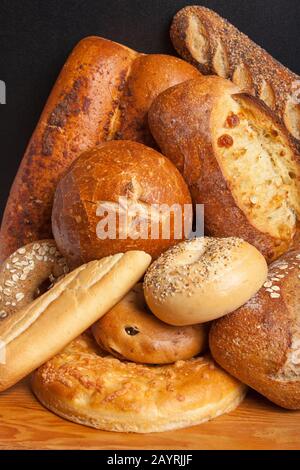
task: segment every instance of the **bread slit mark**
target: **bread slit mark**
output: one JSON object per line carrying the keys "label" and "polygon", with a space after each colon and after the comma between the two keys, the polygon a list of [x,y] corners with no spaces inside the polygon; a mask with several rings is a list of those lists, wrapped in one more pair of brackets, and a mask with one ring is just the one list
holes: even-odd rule
{"label": "bread slit mark", "polygon": [[196,60],[200,65],[204,65],[208,64],[210,57],[210,52],[209,41],[206,29],[202,23],[197,16],[191,15],[188,19],[188,24],[186,34],[186,44],[189,51],[194,60]]}
{"label": "bread slit mark", "polygon": [[271,84],[265,80],[263,80],[263,81],[260,88],[259,96],[261,100],[265,102],[270,108],[274,110],[276,106],[276,98],[275,93]]}
{"label": "bread slit mark", "polygon": [[240,87],[242,91],[252,94],[255,94],[255,90],[253,81],[251,73],[248,67],[243,63],[240,63],[235,69],[233,73],[232,79],[233,83]]}
{"label": "bread slit mark", "polygon": [[219,76],[223,78],[228,78],[230,74],[230,69],[227,51],[224,45],[221,41],[218,41],[217,47],[212,61],[213,71]]}
{"label": "bread slit mark", "polygon": [[295,102],[291,97],[287,102],[286,105],[284,113],[284,122],[286,126],[289,131],[296,139],[300,139],[300,104]]}

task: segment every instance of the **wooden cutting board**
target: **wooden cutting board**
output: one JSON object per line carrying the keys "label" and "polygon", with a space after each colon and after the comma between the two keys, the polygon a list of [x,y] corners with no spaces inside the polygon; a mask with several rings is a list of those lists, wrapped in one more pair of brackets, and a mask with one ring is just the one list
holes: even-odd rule
{"label": "wooden cutting board", "polygon": [[0,449],[103,449],[107,450],[140,449],[286,449],[300,449],[300,412],[293,412],[282,410],[253,392],[250,392],[244,402],[236,411],[205,424],[181,430],[155,434],[141,435],[104,432],[71,423],[54,415],[40,405],[30,391],[28,381],[24,381],[8,391],[0,394]]}

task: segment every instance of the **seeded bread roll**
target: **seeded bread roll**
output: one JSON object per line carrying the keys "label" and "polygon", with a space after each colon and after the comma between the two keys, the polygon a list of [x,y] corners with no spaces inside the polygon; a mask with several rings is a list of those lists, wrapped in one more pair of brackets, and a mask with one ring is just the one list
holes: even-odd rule
{"label": "seeded bread roll", "polygon": [[227,314],[242,305],[258,291],[267,277],[267,265],[265,259],[257,249],[243,240],[235,238],[228,238],[222,239],[205,237],[183,242],[171,248],[152,264],[145,274],[144,285],[144,293],[147,304],[153,313],[161,320],[172,325],[191,325],[210,321]]}
{"label": "seeded bread roll", "polygon": [[70,342],[89,327],[116,304],[136,283],[143,275],[150,263],[151,257],[146,253],[139,251],[133,251],[123,254],[121,253],[89,263],[68,274],[51,289],[22,309],[11,315],[0,322],[0,360],[0,380],[0,392],[13,385],[56,354]]}
{"label": "seeded bread roll", "polygon": [[33,391],[44,406],[60,416],[74,422],[107,431],[145,433],[160,432],[199,424],[234,410],[243,400],[246,390],[245,386],[231,377],[214,363],[209,355],[185,361],[178,361],[174,364],[155,367],[121,361],[103,352],[91,338],[84,335],[68,345],[66,349],[40,368],[33,376],[32,385]]}
{"label": "seeded bread roll", "polygon": [[203,74],[215,74],[224,78],[230,78],[242,89],[259,97],[281,117],[295,140],[299,151],[300,149],[300,112],[299,95],[300,77],[286,68],[227,21],[211,10],[201,6],[188,6],[179,11],[174,18],[170,32],[172,41],[175,48],[182,57],[198,67]]}
{"label": "seeded bread roll", "polygon": [[171,88],[162,93],[154,102],[149,112],[149,121],[152,133],[164,154],[171,159],[182,173],[190,189],[194,203],[205,204],[205,228],[208,235],[219,237],[227,237],[236,236],[244,239],[258,248],[270,262],[275,259],[290,248],[296,228],[296,221],[300,214],[300,168],[297,162],[286,131],[273,114],[262,102],[251,96],[240,92],[239,88],[231,82],[222,78],[205,76]]}
{"label": "seeded bread roll", "polygon": [[294,251],[286,254],[271,265],[269,271],[268,278],[259,292],[238,310],[214,323],[210,333],[210,347],[215,360],[227,371],[277,404],[287,409],[300,409],[300,251]]}

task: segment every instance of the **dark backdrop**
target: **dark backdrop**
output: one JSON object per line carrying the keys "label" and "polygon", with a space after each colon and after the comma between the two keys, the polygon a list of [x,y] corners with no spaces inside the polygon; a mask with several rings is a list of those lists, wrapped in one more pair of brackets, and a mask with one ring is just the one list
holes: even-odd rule
{"label": "dark backdrop", "polygon": [[6,81],[7,91],[7,104],[0,107],[0,219],[10,186],[25,148],[56,77],[68,54],[78,40],[87,35],[99,35],[125,44],[142,52],[163,53],[174,53],[168,37],[168,30],[171,19],[177,10],[188,4],[201,4],[212,8],[227,18],[270,52],[279,60],[300,74],[300,0],[206,0],[189,2],[185,0],[0,0],[0,79]]}

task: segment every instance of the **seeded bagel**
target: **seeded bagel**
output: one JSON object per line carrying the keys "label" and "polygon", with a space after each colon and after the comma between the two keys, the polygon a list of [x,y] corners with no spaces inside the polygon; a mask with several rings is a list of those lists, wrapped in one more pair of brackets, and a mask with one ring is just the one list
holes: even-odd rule
{"label": "seeded bagel", "polygon": [[161,320],[172,325],[184,326],[207,322],[223,316],[241,306],[255,294],[266,280],[267,274],[267,264],[261,253],[253,246],[239,238],[218,238],[202,237],[180,243],[167,251],[157,260],[152,264],[145,275],[144,288],[145,299],[152,312]]}

